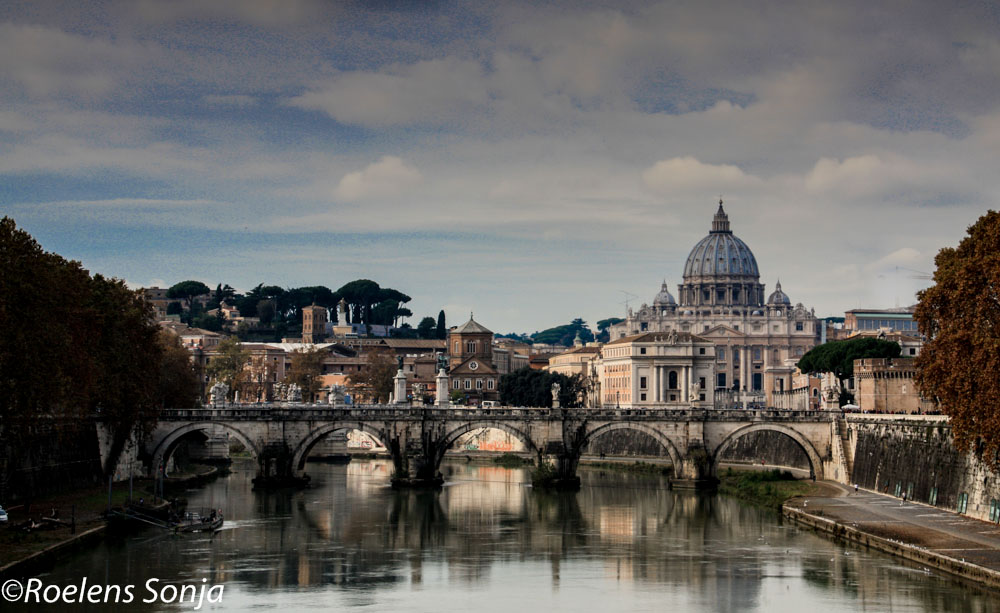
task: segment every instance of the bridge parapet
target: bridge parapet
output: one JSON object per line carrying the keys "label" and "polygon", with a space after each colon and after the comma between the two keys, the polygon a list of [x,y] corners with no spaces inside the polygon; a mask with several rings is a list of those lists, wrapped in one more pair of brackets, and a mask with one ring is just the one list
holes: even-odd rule
{"label": "bridge parapet", "polygon": [[830,412],[775,409],[726,409],[698,408],[680,409],[540,408],[524,407],[460,408],[416,407],[392,405],[350,405],[334,407],[328,405],[248,404],[228,404],[223,406],[183,409],[167,409],[160,412],[160,421],[221,420],[251,421],[255,420],[310,421],[338,419],[403,421],[415,419],[459,420],[488,418],[493,419],[539,420],[566,419],[574,420],[641,419],[660,421],[764,421],[829,422],[835,419],[835,414]]}

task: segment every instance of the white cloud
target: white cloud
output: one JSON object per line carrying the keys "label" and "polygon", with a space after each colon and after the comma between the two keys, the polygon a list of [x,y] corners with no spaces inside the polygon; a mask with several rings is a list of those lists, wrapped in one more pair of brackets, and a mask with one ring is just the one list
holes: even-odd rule
{"label": "white cloud", "polygon": [[349,173],[342,178],[335,189],[334,194],[340,200],[352,201],[397,196],[403,194],[421,184],[423,180],[421,173],[414,167],[409,165],[400,158],[395,156],[385,156],[361,170]]}
{"label": "white cloud", "polygon": [[479,62],[449,58],[448,59],[423,61],[403,66],[395,65],[376,72],[345,72],[288,101],[290,105],[305,109],[321,111],[340,122],[375,127],[381,127],[404,124],[448,124],[488,103],[489,97],[485,76]]}
{"label": "white cloud", "polygon": [[739,190],[753,189],[762,183],[760,178],[747,174],[737,166],[729,164],[710,164],[702,162],[690,155],[662,160],[642,172],[642,179],[645,186],[655,193],[670,194],[677,192],[707,192],[712,193]]}

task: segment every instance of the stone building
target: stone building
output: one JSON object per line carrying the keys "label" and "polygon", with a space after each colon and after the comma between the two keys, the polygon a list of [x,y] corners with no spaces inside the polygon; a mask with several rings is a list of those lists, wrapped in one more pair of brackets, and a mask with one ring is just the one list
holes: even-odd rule
{"label": "stone building", "polygon": [[916,372],[915,359],[907,357],[898,358],[860,359],[854,361],[855,399],[862,412],[915,414],[932,412],[936,409],[933,400],[924,398],[919,394],[913,379]]}
{"label": "stone building", "polygon": [[779,283],[768,296],[762,283],[756,259],[748,245],[732,233],[728,217],[720,200],[709,234],[696,243],[687,257],[676,301],[665,281],[651,304],[644,304],[636,311],[629,309],[626,320],[609,328],[611,340],[649,332],[674,332],[692,334],[715,344],[715,378],[707,386],[720,391],[739,391],[763,401],[765,396],[791,389],[794,365],[802,355],[818,343],[820,324],[813,311],[798,303],[794,305]]}
{"label": "stone building", "polygon": [[448,338],[449,362],[449,373],[451,380],[452,389],[461,391],[468,402],[477,404],[487,400],[496,402],[499,398],[498,386],[500,374],[493,362],[493,332],[476,322],[470,313],[470,320],[459,326],[450,329]]}
{"label": "stone building", "polygon": [[302,343],[319,343],[326,339],[328,335],[327,326],[327,308],[313,304],[302,309]]}
{"label": "stone building", "polygon": [[640,408],[647,407],[671,408],[694,407],[712,407],[714,403],[714,390],[711,383],[714,370],[715,347],[712,341],[684,332],[651,332],[628,336],[611,341],[602,347],[599,370],[601,403],[606,407]]}

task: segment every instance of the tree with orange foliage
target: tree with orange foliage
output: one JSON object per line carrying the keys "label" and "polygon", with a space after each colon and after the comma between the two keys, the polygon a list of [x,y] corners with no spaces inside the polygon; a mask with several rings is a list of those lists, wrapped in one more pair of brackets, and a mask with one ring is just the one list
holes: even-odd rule
{"label": "tree with orange foliage", "polygon": [[943,248],[935,258],[934,285],[918,293],[919,301],[914,316],[922,333],[929,339],[916,360],[918,370],[915,380],[922,395],[936,400],[944,412],[949,415],[956,447],[961,451],[974,450],[986,463],[997,468],[1000,449],[1000,307],[1000,212],[990,211],[968,229],[968,236],[955,248]]}

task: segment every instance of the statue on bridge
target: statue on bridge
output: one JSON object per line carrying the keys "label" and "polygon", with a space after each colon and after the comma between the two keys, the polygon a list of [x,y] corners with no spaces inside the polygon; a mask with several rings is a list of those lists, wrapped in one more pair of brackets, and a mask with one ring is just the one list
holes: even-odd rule
{"label": "statue on bridge", "polygon": [[345,389],[343,385],[339,384],[332,384],[330,387],[328,397],[328,403],[331,405],[343,404],[345,397]]}
{"label": "statue on bridge", "polygon": [[293,403],[301,403],[303,400],[303,396],[302,391],[299,385],[293,383],[288,386],[287,401]]}
{"label": "statue on bridge", "polygon": [[551,385],[552,403],[552,408],[560,408],[559,394],[561,389],[561,385],[557,382],[555,382]]}
{"label": "statue on bridge", "polygon": [[224,404],[229,391],[229,386],[222,382],[216,382],[210,390],[210,396],[212,405],[216,405],[216,406]]}

